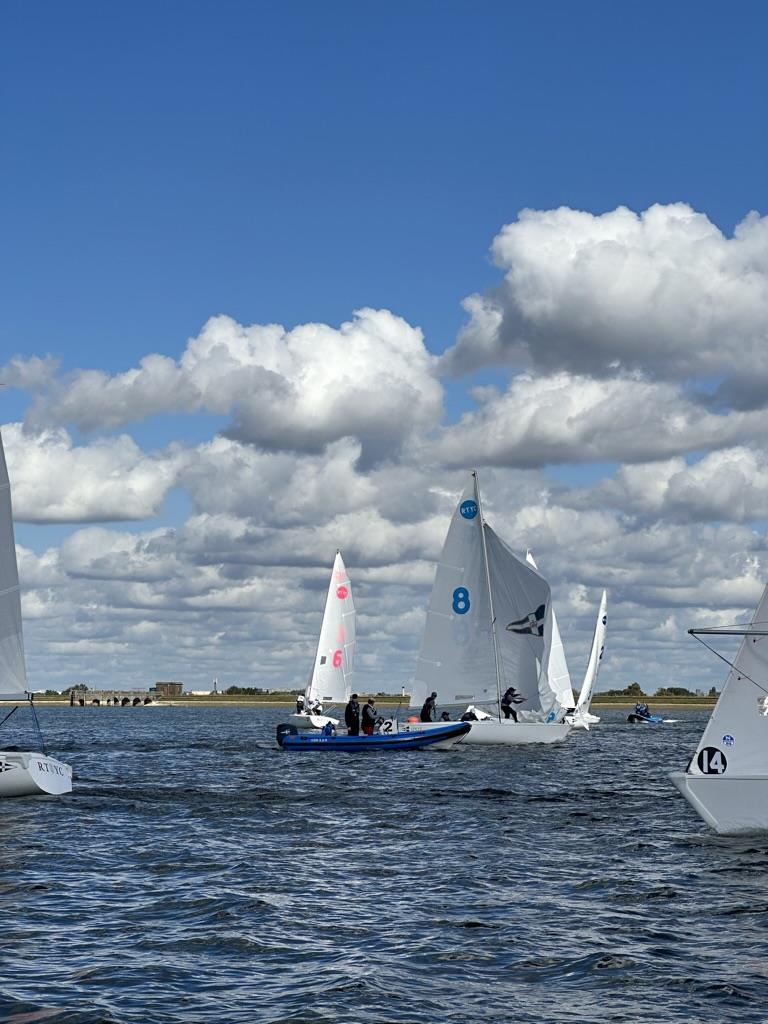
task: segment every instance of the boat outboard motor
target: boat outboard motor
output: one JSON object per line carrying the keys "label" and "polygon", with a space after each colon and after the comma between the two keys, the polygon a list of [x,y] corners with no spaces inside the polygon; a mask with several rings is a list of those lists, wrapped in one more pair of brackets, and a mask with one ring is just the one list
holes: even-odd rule
{"label": "boat outboard motor", "polygon": [[298,735],[298,730],[293,724],[281,724],[277,726],[276,733],[276,738],[278,746],[282,747],[284,737],[287,735]]}

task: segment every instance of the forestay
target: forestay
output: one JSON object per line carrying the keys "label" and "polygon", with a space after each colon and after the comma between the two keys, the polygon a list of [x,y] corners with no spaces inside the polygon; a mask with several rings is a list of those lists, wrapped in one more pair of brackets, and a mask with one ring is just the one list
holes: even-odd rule
{"label": "forestay", "polygon": [[552,616],[550,587],[546,580],[530,565],[518,558],[490,527],[486,525],[486,544],[494,610],[497,622],[496,634],[501,658],[502,674],[502,688],[512,684],[525,699],[518,709],[518,713],[548,713],[558,703],[549,681],[549,656],[552,640]]}
{"label": "forestay", "polygon": [[750,624],[745,630],[745,634],[722,691],[687,771],[692,774],[739,776],[764,776],[768,774],[768,636],[756,634],[768,631],[768,587],[766,587]]}
{"label": "forestay", "polygon": [[438,704],[444,707],[499,701],[489,599],[483,551],[482,524],[474,475],[462,494],[453,515],[436,570],[411,696],[411,707],[420,707],[430,692],[436,691]]}
{"label": "forestay", "polygon": [[22,625],[20,593],[13,524],[10,484],[2,441],[0,436],[0,694],[25,694],[27,687]]}
{"label": "forestay", "polygon": [[356,630],[355,613],[351,584],[341,554],[337,551],[331,576],[313,670],[306,692],[306,702],[319,701],[323,704],[333,704],[346,703],[350,698],[354,659]]}

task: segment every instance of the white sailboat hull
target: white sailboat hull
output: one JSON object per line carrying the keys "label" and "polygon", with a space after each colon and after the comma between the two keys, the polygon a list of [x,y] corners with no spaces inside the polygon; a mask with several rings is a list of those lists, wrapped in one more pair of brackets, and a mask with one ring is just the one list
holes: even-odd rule
{"label": "white sailboat hull", "polygon": [[678,790],[705,822],[720,835],[737,835],[768,831],[768,775],[743,776],[697,775],[680,772],[669,773],[669,778]]}
{"label": "white sailboat hull", "polygon": [[[511,720],[486,719],[472,722],[470,732],[460,741],[462,744],[513,745],[548,744],[563,742],[571,730],[571,725],[567,723],[521,722],[516,723]],[[418,722],[414,723],[407,722],[398,724],[399,731],[421,731],[445,724],[441,722],[429,723]]]}
{"label": "white sailboat hull", "polygon": [[34,752],[10,751],[0,751],[0,797],[12,797],[36,795],[61,795],[72,791],[72,767],[50,756]]}
{"label": "white sailboat hull", "polygon": [[600,717],[588,712],[581,711],[577,708],[575,712],[565,716],[565,721],[570,724],[573,728],[578,728],[588,730],[593,725],[597,724],[601,721]]}
{"label": "white sailboat hull", "polygon": [[335,727],[339,725],[339,720],[325,715],[320,715],[296,712],[288,716],[288,721],[300,729],[322,729],[326,724],[330,724]]}

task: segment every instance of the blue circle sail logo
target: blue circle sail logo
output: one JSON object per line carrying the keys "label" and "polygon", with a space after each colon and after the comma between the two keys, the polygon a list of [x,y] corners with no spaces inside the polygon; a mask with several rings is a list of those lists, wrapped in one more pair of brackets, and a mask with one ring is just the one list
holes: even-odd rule
{"label": "blue circle sail logo", "polygon": [[460,504],[460,513],[462,517],[469,520],[473,519],[477,515],[478,509],[477,503],[473,500],[466,500]]}

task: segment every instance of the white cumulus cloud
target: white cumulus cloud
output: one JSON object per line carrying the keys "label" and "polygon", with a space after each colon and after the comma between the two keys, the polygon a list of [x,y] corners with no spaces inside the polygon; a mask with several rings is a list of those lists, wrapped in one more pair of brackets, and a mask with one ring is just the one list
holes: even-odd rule
{"label": "white cumulus cloud", "polygon": [[703,214],[682,203],[654,206],[639,215],[624,207],[599,215],[563,207],[547,211],[525,210],[494,239],[493,258],[505,275],[502,283],[488,292],[468,298],[469,324],[442,361],[453,374],[500,361],[532,366],[546,373],[559,370],[599,376],[635,369],[670,379],[722,375],[735,380],[735,391],[748,389],[757,372],[764,382],[768,369],[766,326],[768,322],[768,219],[749,213],[729,238]]}
{"label": "white cumulus cloud", "polygon": [[411,434],[430,428],[441,417],[443,390],[435,374],[436,359],[425,348],[421,331],[387,310],[362,309],[338,328],[319,323],[300,325],[289,331],[278,325],[242,325],[226,315],[211,318],[197,337],[190,340],[179,362],[159,354],[145,356],[136,368],[114,375],[97,370],[80,370],[60,378],[17,362],[3,371],[22,386],[44,385],[28,418],[32,424],[74,424],[84,430],[121,427],[158,413],[208,411],[232,416],[229,435],[271,450],[319,451],[327,444],[348,436],[360,439],[367,459],[381,459]]}

